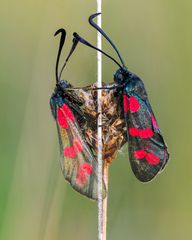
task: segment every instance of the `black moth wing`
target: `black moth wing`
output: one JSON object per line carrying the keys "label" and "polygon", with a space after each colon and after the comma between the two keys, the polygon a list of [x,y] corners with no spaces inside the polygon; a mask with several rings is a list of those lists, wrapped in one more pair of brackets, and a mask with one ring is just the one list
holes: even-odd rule
{"label": "black moth wing", "polygon": [[134,74],[130,74],[130,78],[124,89],[123,98],[124,110],[124,114],[127,127],[127,132],[129,153],[129,157],[132,169],[135,175],[140,181],[145,182],[152,180],[165,166],[168,160],[169,156],[168,150],[164,140],[157,123],[148,99],[146,91],[143,82]]}
{"label": "black moth wing", "polygon": [[[76,118],[77,112],[74,113],[73,109],[69,106],[68,101],[57,96],[52,96],[50,103],[53,114],[56,121],[59,139],[60,151],[60,159],[62,171],[65,178],[71,185],[75,190],[88,197],[96,200],[98,199],[97,188],[97,162],[84,137],[78,122]],[[103,181],[103,199],[106,195],[106,189]]]}

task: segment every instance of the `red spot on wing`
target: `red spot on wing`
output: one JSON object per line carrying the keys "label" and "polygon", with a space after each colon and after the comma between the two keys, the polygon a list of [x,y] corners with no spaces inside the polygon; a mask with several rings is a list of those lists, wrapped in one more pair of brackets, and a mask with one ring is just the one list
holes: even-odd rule
{"label": "red spot on wing", "polygon": [[137,159],[143,159],[146,155],[147,154],[145,150],[138,150],[134,152],[134,158]]}
{"label": "red spot on wing", "polygon": [[77,151],[75,152],[82,152],[83,148],[82,144],[80,140],[81,139],[75,138],[73,141],[73,145],[75,150]]}
{"label": "red spot on wing", "polygon": [[65,147],[63,152],[64,156],[68,157],[69,158],[75,158],[77,154],[73,146],[69,147]]}
{"label": "red spot on wing", "polygon": [[126,94],[123,95],[123,100],[124,112],[127,113],[129,109],[129,100]]}
{"label": "red spot on wing", "polygon": [[138,100],[133,96],[131,96],[129,100],[130,111],[133,113],[138,111],[138,110],[140,106],[140,104]]}
{"label": "red spot on wing", "polygon": [[129,128],[129,134],[132,136],[139,136],[141,138],[149,138],[153,136],[153,132],[152,129],[149,128],[140,130],[136,128]]}
{"label": "red spot on wing", "polygon": [[63,112],[61,108],[58,108],[57,111],[57,118],[59,126],[65,129],[69,128],[68,127],[68,123],[66,117]]}
{"label": "red spot on wing", "polygon": [[147,129],[139,130],[139,134],[140,138],[149,138],[153,136],[153,132],[152,129],[148,128]]}
{"label": "red spot on wing", "polygon": [[146,155],[146,159],[148,163],[152,165],[156,165],[160,163],[160,158],[157,156],[151,153],[149,153]]}
{"label": "red spot on wing", "polygon": [[63,110],[67,118],[68,118],[72,121],[76,120],[75,119],[73,114],[69,107],[65,104],[62,105],[62,110]]}
{"label": "red spot on wing", "polygon": [[138,160],[145,158],[148,163],[152,165],[156,165],[160,163],[160,158],[157,156],[151,153],[147,153],[146,151],[142,149],[143,150],[138,150],[134,152],[134,158]]}
{"label": "red spot on wing", "polygon": [[153,115],[151,115],[151,117],[152,123],[154,128],[159,129],[158,125]]}
{"label": "red spot on wing", "polygon": [[91,175],[93,171],[92,166],[91,164],[86,162],[86,163],[81,164],[79,168],[76,180],[78,184],[85,184],[87,180],[87,176],[85,175]]}
{"label": "red spot on wing", "polygon": [[91,175],[93,171],[92,166],[91,164],[86,162],[87,163],[83,163],[81,166],[81,168],[85,173],[90,175],[90,173]]}
{"label": "red spot on wing", "polygon": [[129,134],[132,136],[139,136],[139,129],[135,128],[129,128]]}
{"label": "red spot on wing", "polygon": [[83,147],[79,139],[77,138],[76,137],[73,141],[73,146],[69,147],[65,147],[64,150],[64,156],[68,157],[69,158],[74,158],[76,157],[78,152],[82,152],[83,148]]}
{"label": "red spot on wing", "polygon": [[68,127],[68,123],[67,118],[68,118],[72,121],[76,120],[75,119],[73,114],[69,107],[65,104],[64,103],[60,109],[60,106],[57,110],[57,117],[59,126],[65,129],[69,128]]}

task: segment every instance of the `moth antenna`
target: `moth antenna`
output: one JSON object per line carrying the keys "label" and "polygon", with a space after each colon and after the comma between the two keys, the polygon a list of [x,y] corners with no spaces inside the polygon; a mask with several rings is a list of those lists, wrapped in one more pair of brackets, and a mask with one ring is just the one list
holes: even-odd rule
{"label": "moth antenna", "polygon": [[56,82],[57,84],[59,80],[58,69],[59,62],[62,49],[64,45],[66,37],[66,33],[65,29],[61,29],[63,28],[59,29],[55,32],[54,36],[59,35],[57,34],[61,33],[60,41],[57,57],[55,71],[56,78]]}
{"label": "moth antenna", "polygon": [[80,36],[75,32],[73,33],[74,39],[74,41],[80,42],[85,45],[94,49],[100,52],[109,58],[113,61],[122,69],[122,66],[112,57],[100,49],[99,49],[91,44],[83,38]]}
{"label": "moth antenna", "polygon": [[109,42],[116,52],[124,68],[125,66],[124,62],[120,54],[115,45],[112,41],[102,29],[93,21],[94,18],[101,14],[102,13],[94,13],[96,14],[92,14],[89,18],[89,21],[90,25],[96,29],[96,30],[100,32],[103,37],[105,37],[105,40],[106,38],[108,42]]}
{"label": "moth antenna", "polygon": [[78,43],[78,40],[77,39],[73,39],[73,43],[70,51],[62,67],[59,75],[59,80],[61,77],[61,75],[68,61],[75,49]]}

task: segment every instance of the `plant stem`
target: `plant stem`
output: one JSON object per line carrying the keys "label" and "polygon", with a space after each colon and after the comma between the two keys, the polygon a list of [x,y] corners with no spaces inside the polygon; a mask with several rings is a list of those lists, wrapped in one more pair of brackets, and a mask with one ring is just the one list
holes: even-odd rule
{"label": "plant stem", "polygon": [[108,199],[108,174],[109,164],[106,162],[105,161],[103,168],[103,177],[106,187],[106,193],[107,191],[106,197],[103,201],[103,240],[104,240],[108,239],[106,238],[107,234],[107,215]]}
{"label": "plant stem", "polygon": [[[103,173],[102,144],[102,103],[101,99],[102,95],[102,90],[99,90],[97,96],[98,109],[97,109],[99,114],[98,117],[98,122],[97,120],[98,127],[97,132],[98,130],[98,154],[97,158],[98,162],[98,240],[106,240],[106,236],[104,239],[103,236],[104,228],[104,214],[103,209],[104,211],[103,204],[103,180],[102,182],[103,177]],[[97,55],[97,86],[99,89],[102,85],[102,56],[100,52],[98,50]],[[98,31],[97,36],[97,46],[100,50],[102,47],[102,42],[101,35]],[[97,0],[97,12],[101,12],[102,2],[102,0]],[[99,15],[97,19],[97,23],[100,28],[101,26],[101,15]]]}

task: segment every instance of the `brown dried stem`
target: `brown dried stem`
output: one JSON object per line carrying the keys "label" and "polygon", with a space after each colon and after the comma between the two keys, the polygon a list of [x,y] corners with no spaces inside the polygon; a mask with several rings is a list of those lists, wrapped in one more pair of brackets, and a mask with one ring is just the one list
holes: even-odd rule
{"label": "brown dried stem", "polygon": [[108,206],[108,177],[109,163],[105,161],[104,163],[103,170],[103,176],[106,187],[107,194],[106,195],[105,199],[103,201],[103,240],[104,240],[108,239],[106,238],[107,234],[107,214],[108,210],[107,212]]}
{"label": "brown dried stem", "polygon": [[[108,192],[108,172],[109,166],[115,157],[117,153],[127,140],[126,131],[123,112],[122,108],[119,108],[120,103],[122,100],[121,95],[117,96],[115,90],[111,88],[114,84],[109,84],[107,85],[103,84],[106,88],[102,90],[102,93],[100,99],[102,107],[102,158],[104,162],[103,167],[103,177],[106,187],[106,191]],[[80,99],[82,103],[82,109],[84,113],[87,120],[81,127],[86,140],[94,154],[97,155],[98,149],[98,127],[97,122],[98,116],[100,116],[97,112],[97,96],[98,92],[95,88],[96,84],[91,85],[92,90],[79,89],[77,92]],[[102,225],[102,240],[106,240],[107,214],[108,193],[106,197],[103,201],[102,205],[102,218],[103,220]]]}

